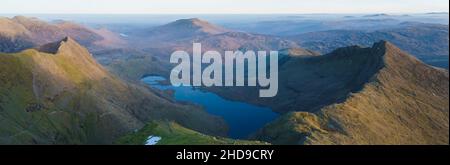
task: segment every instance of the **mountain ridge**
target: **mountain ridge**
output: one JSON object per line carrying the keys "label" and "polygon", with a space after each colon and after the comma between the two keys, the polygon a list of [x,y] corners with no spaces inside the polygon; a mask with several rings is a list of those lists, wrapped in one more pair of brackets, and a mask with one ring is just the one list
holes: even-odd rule
{"label": "mountain ridge", "polygon": [[0,52],[10,53],[19,52],[23,50],[58,41],[67,36],[73,38],[82,45],[90,48],[117,47],[127,44],[114,33],[104,28],[97,30],[82,25],[67,21],[60,21],[49,23],[34,17],[16,16],[12,18],[0,17]]}
{"label": "mountain ridge", "polygon": [[[255,136],[260,140],[265,140],[277,144],[445,144],[449,144],[448,119],[449,110],[448,99],[448,72],[427,65],[401,50],[388,42],[378,42],[372,48],[381,59],[382,65],[378,71],[363,85],[362,89],[351,93],[344,101],[326,106],[314,112],[289,112],[264,128]],[[355,47],[339,50],[344,52],[350,49],[359,49]]]}
{"label": "mountain ridge", "polygon": [[293,41],[305,48],[323,53],[327,53],[340,47],[355,45],[369,46],[374,42],[381,40],[387,40],[395,44],[403,50],[419,58],[423,61],[434,66],[436,66],[448,69],[448,57],[449,51],[448,46],[449,40],[448,25],[411,22],[404,22],[398,25],[401,27],[372,30],[335,30],[311,32],[288,37],[286,38]]}
{"label": "mountain ridge", "polygon": [[223,120],[208,114],[199,107],[192,105],[185,105],[176,103],[161,93],[140,85],[133,84],[123,81],[111,74],[94,60],[88,50],[69,37],[63,40],[52,44],[57,51],[52,54],[40,52],[36,49],[28,49],[18,53],[8,54],[0,54],[0,136],[0,144],[110,144],[118,138],[144,126],[148,121],[165,119],[170,121],[174,121],[190,129],[205,133],[224,136],[226,132],[226,127]]}

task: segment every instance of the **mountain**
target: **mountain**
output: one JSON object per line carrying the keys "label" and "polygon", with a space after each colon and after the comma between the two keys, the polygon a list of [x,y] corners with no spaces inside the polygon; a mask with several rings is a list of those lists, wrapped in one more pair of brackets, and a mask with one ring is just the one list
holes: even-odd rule
{"label": "mountain", "polygon": [[[372,31],[354,30],[336,30],[313,32],[288,37],[288,39],[295,41],[300,45],[305,48],[323,53],[327,53],[337,48],[347,46],[354,45],[369,46],[374,42],[381,40],[387,40],[397,45],[403,50],[423,60],[428,63],[441,67],[448,68],[449,42],[449,29],[448,25],[433,24],[415,23],[402,23],[402,27],[385,29]],[[436,63],[436,60],[443,60],[442,62]]]}
{"label": "mountain", "polygon": [[424,14],[435,15],[447,15],[450,13],[448,12],[429,12]]}
{"label": "mountain", "polygon": [[449,53],[448,48],[449,38],[448,25],[413,23],[404,23],[404,27],[379,30],[374,31],[342,30],[323,31],[307,33],[290,37],[288,38],[297,42],[302,46],[323,53],[328,53],[337,48],[352,45],[370,46],[371,43],[381,40],[387,40],[397,45],[402,49],[416,56],[440,56],[444,55],[448,56]]}
{"label": "mountain", "polygon": [[189,19],[182,19],[160,26],[153,28],[146,32],[146,36],[150,36],[154,40],[166,41],[177,40],[190,39],[194,37],[198,37],[203,36],[219,34],[229,31],[229,30],[223,28],[212,24],[206,21],[195,18]]}
{"label": "mountain", "polygon": [[[290,81],[281,78],[280,84],[293,85],[290,93],[298,93],[294,95],[289,95],[280,88],[279,98],[267,104],[280,104],[279,109],[284,112],[284,108],[292,110],[268,125],[255,135],[256,139],[270,142],[276,144],[449,144],[449,76],[448,71],[435,68],[425,64],[388,42],[383,41],[375,44],[369,48],[363,48],[355,46],[338,49],[327,55],[305,59],[298,59],[288,62],[282,66],[281,77],[286,73],[290,73]],[[316,106],[321,103],[327,103],[323,106]]]}
{"label": "mountain", "polygon": [[[318,15],[314,17],[296,18],[281,18],[264,20],[255,22],[249,21],[242,21],[234,23],[229,23],[225,25],[227,28],[240,30],[245,32],[269,35],[281,36],[286,37],[305,33],[322,31],[337,30],[376,30],[390,28],[397,28],[401,27],[401,23],[404,22],[405,17],[398,16],[392,17],[376,17],[376,18],[352,16],[343,16],[341,17],[337,16],[332,19],[328,19],[329,15]],[[440,19],[440,22],[447,22],[447,19]]]}
{"label": "mountain", "polygon": [[176,122],[184,127],[212,135],[226,135],[226,127],[223,120],[209,115],[199,107],[191,105],[175,103],[168,95],[140,85],[128,83],[111,74],[96,62],[88,50],[71,38],[68,37],[60,41],[41,46],[36,49],[28,49],[17,53],[7,54],[0,54],[0,144],[110,144],[121,137],[145,126],[148,122],[156,120],[166,120]]}
{"label": "mountain", "polygon": [[4,52],[8,53],[15,52],[42,45],[48,43],[57,41],[67,36],[69,36],[80,42],[84,46],[88,47],[95,46],[104,46],[125,44],[114,34],[104,29],[92,29],[81,25],[66,21],[58,21],[54,23],[48,23],[39,19],[20,16],[16,16],[11,18],[0,17],[0,52]]}
{"label": "mountain", "polygon": [[[114,74],[123,75],[126,79],[131,78],[135,81],[148,74],[154,74],[167,75],[170,73],[169,68],[172,68],[172,64],[169,63],[169,57],[174,51],[181,50],[192,52],[193,43],[202,43],[202,52],[213,50],[221,52],[229,50],[234,51],[239,50],[243,51],[250,50],[275,50],[300,47],[294,42],[273,36],[254,34],[226,29],[196,18],[190,19],[182,19],[167,24],[152,28],[132,34],[128,37],[130,41],[133,41],[133,48],[146,53],[137,53],[133,51],[129,53],[125,53],[125,49],[113,51],[105,51],[93,52],[97,56],[107,57],[110,53],[114,56],[120,54],[123,56],[112,63],[105,65],[116,73]],[[128,72],[123,72],[125,66],[135,66]],[[147,67],[149,62],[153,64],[156,58],[158,62],[151,68]],[[167,69],[160,69],[165,67]]]}
{"label": "mountain", "polygon": [[379,14],[373,14],[365,15],[362,17],[389,17],[390,15],[389,14],[381,13]]}
{"label": "mountain", "polygon": [[[282,48],[297,47],[295,43],[273,36],[254,34],[226,29],[197,18],[192,18],[190,19],[182,19],[160,26],[152,28],[145,32],[139,34],[140,39],[145,41],[143,46],[149,48],[170,49],[170,51],[177,50],[191,50],[193,42],[201,43],[205,49],[224,50],[234,50],[241,49],[245,50],[254,49],[264,49],[277,50]],[[153,40],[153,45],[145,44]]]}

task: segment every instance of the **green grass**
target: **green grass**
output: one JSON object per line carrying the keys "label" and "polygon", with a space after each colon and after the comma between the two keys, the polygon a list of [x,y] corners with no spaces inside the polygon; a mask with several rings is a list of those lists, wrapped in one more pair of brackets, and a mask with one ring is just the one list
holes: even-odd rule
{"label": "green grass", "polygon": [[[65,93],[58,96],[58,100],[51,101],[44,99],[42,95],[38,99],[33,92],[33,71],[34,65],[32,57],[36,52],[33,50],[27,50],[19,53],[7,54],[0,53],[0,140],[0,144],[32,144],[36,143],[43,144],[82,144],[86,138],[85,131],[78,128],[79,123],[88,121],[83,119],[75,112],[69,111],[77,105],[72,101],[66,103],[63,99],[71,98],[72,94],[64,95]],[[27,112],[26,109],[32,104],[36,104],[37,102],[45,107],[40,110],[32,112]],[[44,55],[40,54],[42,58],[57,58],[46,54]],[[61,110],[59,107],[65,107]],[[54,104],[60,104],[59,106]]]}
{"label": "green grass", "polygon": [[[88,54],[79,54],[79,58],[72,58],[71,53],[80,53],[76,51],[55,55],[40,52],[30,49],[18,53],[0,54],[0,144],[112,144],[113,141],[136,128],[139,128],[138,122],[132,121],[136,117],[134,113],[143,116],[139,120],[146,122],[152,119],[168,119],[176,121],[186,127],[217,135],[222,135],[226,128],[222,120],[209,115],[193,106],[175,104],[158,97],[143,87],[139,87],[132,84],[128,84],[104,71],[101,67],[96,65]],[[168,144],[230,144],[236,141],[222,138],[215,138],[195,132],[177,125],[163,125],[155,129],[157,135],[162,134],[165,138],[161,143]],[[130,144],[143,144],[147,136],[140,136],[137,141],[130,137]],[[35,108],[34,105],[39,105],[44,108]],[[169,130],[179,130],[178,134]],[[149,132],[145,128],[143,132]],[[28,111],[31,107],[32,111]]]}
{"label": "green grass", "polygon": [[157,122],[151,122],[137,132],[129,134],[120,138],[116,142],[116,144],[139,145],[144,145],[149,135],[158,136],[162,138],[156,145],[268,145],[268,143],[257,141],[237,140],[226,138],[221,137],[217,137],[206,135],[200,133],[183,127],[173,122],[167,122],[159,121]]}

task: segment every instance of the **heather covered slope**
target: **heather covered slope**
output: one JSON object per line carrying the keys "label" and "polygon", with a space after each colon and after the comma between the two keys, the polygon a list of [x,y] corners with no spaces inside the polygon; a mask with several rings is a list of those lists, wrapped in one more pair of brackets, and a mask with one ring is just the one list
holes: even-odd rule
{"label": "heather covered slope", "polygon": [[[370,75],[366,83],[361,84],[361,89],[353,91],[339,103],[329,105],[312,112],[291,112],[284,115],[264,128],[256,135],[257,139],[268,141],[277,144],[449,144],[449,77],[448,72],[427,65],[387,42],[376,43],[372,48],[366,48],[370,53],[365,55],[358,53],[365,48],[352,48],[352,52],[342,52],[342,54],[353,53],[361,58],[372,59],[358,71],[371,70],[374,74]],[[347,62],[356,62],[349,58]],[[353,81],[358,83],[358,78]],[[335,52],[333,56],[338,57]]]}
{"label": "heather covered slope", "polygon": [[30,49],[14,54],[0,54],[0,144],[111,144],[115,139],[142,127],[148,122],[155,119],[159,120],[164,119],[177,122],[187,128],[214,135],[225,135],[226,129],[222,120],[211,116],[197,107],[177,104],[156,91],[151,92],[149,88],[127,83],[110,74],[97,63],[86,49],[69,37],[61,41],[43,46],[38,50]]}

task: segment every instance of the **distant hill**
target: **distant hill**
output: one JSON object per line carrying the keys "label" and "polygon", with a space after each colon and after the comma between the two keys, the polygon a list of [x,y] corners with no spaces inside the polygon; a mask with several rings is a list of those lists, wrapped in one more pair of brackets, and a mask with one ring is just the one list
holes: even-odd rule
{"label": "distant hill", "polygon": [[0,144],[110,144],[118,138],[142,127],[148,122],[154,120],[165,120],[174,121],[187,128],[214,135],[226,135],[226,124],[220,119],[209,115],[198,107],[190,105],[183,105],[175,103],[163,93],[138,85],[127,83],[112,75],[96,62],[86,48],[79,45],[73,38],[66,38],[60,41],[42,46],[37,49],[29,49],[13,54],[0,54]]}
{"label": "distant hill", "polygon": [[373,14],[365,15],[362,17],[386,17],[391,16],[389,14],[381,13],[379,14]]}
{"label": "distant hill", "polygon": [[402,20],[398,20],[405,18],[400,16],[380,17],[375,17],[343,16],[342,18],[328,19],[326,15],[318,18],[313,18],[308,19],[308,17],[301,19],[280,19],[264,20],[256,22],[242,22],[226,24],[225,26],[231,29],[235,29],[247,32],[260,34],[280,36],[288,36],[297,35],[305,33],[312,32],[335,30],[377,30],[381,29],[401,27]]}
{"label": "distant hill", "polygon": [[58,21],[55,23],[48,23],[39,19],[21,16],[17,16],[10,18],[0,17],[0,52],[16,52],[48,43],[58,41],[67,36],[74,38],[84,46],[88,47],[96,45],[97,46],[107,46],[124,44],[116,35],[104,29],[96,30],[81,25],[66,21]]}
{"label": "distant hill", "polygon": [[[262,105],[268,103],[277,107],[280,111],[291,110],[292,112],[287,113],[261,130],[255,138],[277,144],[449,144],[449,76],[448,71],[434,68],[423,63],[388,42],[380,42],[375,44],[370,48],[352,47],[340,48],[327,55],[306,59],[297,59],[282,65],[281,77],[287,72],[290,79],[282,78],[279,83],[285,86],[292,85],[288,91],[283,92],[283,87],[273,102],[263,101]],[[329,98],[333,98],[324,106],[313,106],[310,104],[325,103]]]}
{"label": "distant hill", "polygon": [[448,12],[428,12],[430,13],[426,13],[424,14],[435,15],[447,15],[450,13]]}
{"label": "distant hill", "polygon": [[404,23],[405,28],[399,28],[379,30],[373,31],[341,30],[324,31],[307,33],[290,37],[287,38],[295,41],[304,47],[323,53],[328,53],[337,48],[345,46],[354,45],[370,46],[371,43],[381,40],[387,40],[397,45],[402,49],[416,56],[448,56],[449,52],[448,48],[449,38],[448,25],[430,24]]}
{"label": "distant hill", "polygon": [[295,41],[300,45],[305,48],[324,53],[328,53],[337,48],[347,46],[354,45],[369,46],[374,42],[381,40],[386,40],[393,43],[403,50],[423,60],[428,63],[433,64],[434,60],[442,60],[445,56],[447,60],[435,65],[438,66],[448,68],[449,44],[449,25],[412,23],[403,23],[402,28],[391,28],[373,31],[351,30],[337,30],[314,32],[297,35],[288,37],[288,39]]}
{"label": "distant hill", "polygon": [[190,39],[197,37],[219,34],[227,32],[228,30],[218,26],[212,24],[206,21],[195,18],[189,19],[181,19],[164,25],[149,29],[146,33],[146,37],[150,37],[154,40],[167,41]]}
{"label": "distant hill", "polygon": [[202,43],[202,46],[206,49],[213,49],[218,51],[225,50],[247,50],[251,49],[258,50],[265,49],[276,50],[282,48],[297,47],[296,43],[292,42],[273,36],[253,34],[244,32],[229,30],[197,18],[190,19],[181,19],[168,24],[152,28],[143,33],[139,34],[140,39],[147,41],[156,41],[150,45],[143,45],[144,47],[148,47],[164,49],[191,50],[192,48],[192,43],[197,42]]}
{"label": "distant hill", "polygon": [[[300,48],[295,42],[283,39],[279,37],[265,35],[253,34],[244,32],[229,30],[197,18],[178,20],[161,26],[150,28],[142,32],[137,32],[130,35],[129,39],[135,41],[132,48],[140,49],[148,53],[139,53],[133,52],[129,53],[125,53],[123,49],[115,52],[105,52],[106,51],[94,52],[99,56],[106,56],[110,53],[117,55],[121,53],[123,58],[107,65],[113,72],[126,78],[131,78],[135,81],[146,74],[151,74],[157,71],[164,75],[170,73],[166,68],[166,71],[161,70],[162,67],[172,68],[169,62],[170,54],[177,50],[184,50],[188,52],[192,51],[193,43],[201,43],[203,52],[210,50],[215,50],[221,52],[228,50],[234,51],[239,50],[243,51],[250,50],[275,50],[291,48]],[[135,66],[128,72],[124,72],[126,66]],[[151,59],[158,59],[158,63],[154,63]],[[141,54],[138,56],[130,56],[130,55]],[[155,64],[151,66],[147,65],[150,63]]]}

